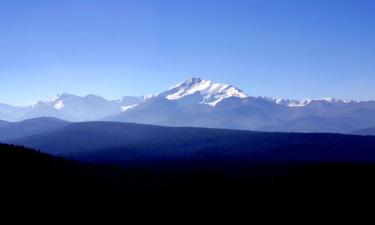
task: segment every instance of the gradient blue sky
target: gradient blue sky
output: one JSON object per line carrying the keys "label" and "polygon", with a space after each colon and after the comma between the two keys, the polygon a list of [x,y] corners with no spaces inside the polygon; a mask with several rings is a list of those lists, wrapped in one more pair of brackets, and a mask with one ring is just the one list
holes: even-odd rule
{"label": "gradient blue sky", "polygon": [[123,95],[137,95],[159,92],[178,82],[194,76],[235,85],[252,95],[302,99],[307,98],[333,97],[349,99],[375,99],[375,1],[357,0],[261,0],[257,1],[219,0],[168,0],[136,0],[132,1],[120,0],[0,0],[0,102],[18,105],[29,104],[37,100],[46,100],[58,93],[65,92],[81,95],[92,93],[113,99]]}

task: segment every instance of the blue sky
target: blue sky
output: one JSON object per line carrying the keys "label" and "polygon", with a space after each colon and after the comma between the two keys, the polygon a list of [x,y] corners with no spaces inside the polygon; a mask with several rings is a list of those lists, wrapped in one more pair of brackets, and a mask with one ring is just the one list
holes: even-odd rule
{"label": "blue sky", "polygon": [[264,0],[254,1],[225,0],[175,0],[136,0],[132,1],[120,0],[0,0],[0,102],[21,105],[51,98],[57,93],[66,92],[81,95],[92,93],[113,99],[123,95],[138,95],[159,92],[178,82],[194,76],[235,85],[251,95],[302,99],[307,98],[333,97],[349,99],[375,99],[375,1],[357,0]]}

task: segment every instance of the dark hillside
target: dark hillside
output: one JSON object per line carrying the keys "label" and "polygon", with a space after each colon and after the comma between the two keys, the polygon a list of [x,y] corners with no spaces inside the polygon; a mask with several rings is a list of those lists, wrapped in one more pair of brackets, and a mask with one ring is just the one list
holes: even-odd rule
{"label": "dark hillside", "polygon": [[358,135],[368,135],[375,136],[375,127],[371,127],[369,128],[368,128],[360,130],[353,132],[353,134]]}
{"label": "dark hillside", "polygon": [[65,193],[94,192],[102,189],[102,185],[100,177],[93,173],[91,168],[72,161],[66,160],[62,158],[57,158],[49,155],[24,148],[0,144],[0,176],[1,190],[19,194],[36,193],[57,193],[61,195]]}
{"label": "dark hillside", "polygon": [[61,128],[69,124],[69,122],[61,120],[56,118],[48,117],[43,117],[41,118],[30,119],[18,122],[12,122],[0,121],[0,140],[2,141],[16,139],[38,134],[44,133],[56,129]]}
{"label": "dark hillside", "polygon": [[297,199],[335,197],[343,199],[362,196],[369,197],[374,196],[373,191],[375,187],[375,164],[304,163],[276,162],[254,162],[243,160],[203,161],[161,161],[149,163],[139,163],[115,165],[103,165],[81,164],[76,162],[54,157],[28,149],[6,145],[0,145],[0,163],[1,193],[5,193],[9,197],[28,196],[54,198],[64,196],[82,196],[82,194],[89,194],[96,199],[100,196],[110,196],[114,199],[143,199],[159,197],[164,200],[170,197],[174,199],[213,198],[217,200],[231,199],[236,201],[253,200],[259,200],[284,198],[289,201],[293,198]]}

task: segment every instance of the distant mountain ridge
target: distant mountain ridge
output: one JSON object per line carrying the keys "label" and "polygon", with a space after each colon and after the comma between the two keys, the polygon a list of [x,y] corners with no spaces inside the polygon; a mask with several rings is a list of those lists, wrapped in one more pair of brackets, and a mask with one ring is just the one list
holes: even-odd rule
{"label": "distant mountain ridge", "polygon": [[4,141],[9,140],[21,138],[34,135],[43,133],[67,126],[70,123],[56,118],[48,117],[42,117],[40,118],[30,119],[18,122],[10,122],[0,121],[0,141]]}
{"label": "distant mountain ridge", "polygon": [[158,94],[146,95],[138,97],[129,96],[114,100],[109,100],[96,95],[87,95],[83,97],[64,93],[57,96],[50,101],[41,102],[25,107],[14,107],[0,103],[0,120],[15,121],[41,117],[55,117],[63,120],[76,122],[93,121],[107,121],[130,122],[170,126],[186,126],[216,128],[223,128],[266,131],[295,132],[315,132],[348,133],[375,125],[375,101],[342,100],[331,98],[298,100],[278,99],[266,97],[257,97],[251,96],[234,86],[196,78],[191,78],[171,88]]}
{"label": "distant mountain ridge", "polygon": [[367,128],[359,130],[353,132],[352,134],[359,135],[368,135],[375,136],[375,127],[369,127],[371,128]]}
{"label": "distant mountain ridge", "polygon": [[118,113],[122,112],[124,107],[140,103],[147,98],[143,96],[139,97],[125,96],[119,99],[113,100],[108,100],[100,96],[90,94],[83,97],[66,93],[56,95],[51,101],[40,101],[28,106],[20,107],[16,107],[4,104],[0,104],[0,119],[8,121],[19,121],[42,117],[55,117],[60,119],[74,122],[99,120],[102,118]]}
{"label": "distant mountain ridge", "polygon": [[14,140],[9,143],[30,147],[48,153],[81,160],[104,162],[108,161],[189,159],[219,159],[229,160],[233,159],[290,161],[337,162],[375,162],[375,137],[337,134],[274,133],[268,132],[256,132],[235,130],[179,127],[168,127],[116,122],[86,122],[82,123],[75,123],[40,134]]}

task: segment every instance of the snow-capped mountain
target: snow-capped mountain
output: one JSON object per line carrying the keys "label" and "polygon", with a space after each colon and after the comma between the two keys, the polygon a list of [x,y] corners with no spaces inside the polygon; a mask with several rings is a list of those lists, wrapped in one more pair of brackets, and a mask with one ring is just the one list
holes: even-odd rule
{"label": "snow-capped mountain", "polygon": [[127,107],[122,113],[106,118],[106,120],[117,121],[145,123],[172,126],[190,126],[224,128],[247,129],[269,131],[328,132],[349,132],[360,127],[368,127],[368,124],[375,124],[375,102],[348,101],[331,98],[298,100],[277,99],[265,97],[254,97],[248,95],[236,87],[198,78],[191,78],[163,92],[144,102]]}
{"label": "snow-capped mountain", "polygon": [[43,103],[41,109],[45,107],[49,109],[52,105],[57,112],[71,117],[70,120],[77,121],[96,120],[109,115],[119,112],[120,107],[116,105],[102,97],[95,95],[90,94],[83,97],[78,96],[70,94],[62,93],[64,94],[57,95],[51,102],[47,102]]}
{"label": "snow-capped mountain", "polygon": [[171,100],[183,101],[192,103],[205,104],[209,105],[214,106],[223,100],[232,97],[245,98],[249,96],[242,91],[233,86],[225,84],[217,83],[207,80],[203,80],[199,78],[191,78],[175,86],[166,91],[159,94],[158,96]]}
{"label": "snow-capped mountain", "polygon": [[375,101],[368,101],[342,100],[331,98],[298,100],[280,99],[264,97],[256,97],[250,96],[234,86],[196,78],[191,78],[157,94],[146,95],[138,97],[126,96],[112,101],[96,95],[87,95],[82,97],[66,93],[58,95],[50,101],[41,101],[27,107],[14,107],[0,103],[0,120],[13,121],[41,117],[54,117],[65,120],[74,121],[83,121],[104,120],[142,123],[172,126],[190,126],[270,131],[307,132],[350,132],[375,125]]}
{"label": "snow-capped mountain", "polygon": [[311,99],[296,100],[290,99],[273,98],[265,97],[264,97],[259,97],[277,104],[289,107],[302,107],[306,106],[310,104],[319,103],[327,103],[338,104],[361,103],[361,101],[355,100],[344,100],[332,98]]}
{"label": "snow-capped mountain", "polygon": [[138,104],[145,101],[146,97],[130,97],[126,96],[119,99],[110,101],[100,96],[90,94],[83,97],[67,93],[63,93],[57,95],[49,101],[39,101],[29,106],[21,107],[15,107],[8,105],[0,104],[0,119],[8,121],[17,121],[41,117],[54,117],[69,121],[87,121],[98,120],[122,112],[123,108]]}

